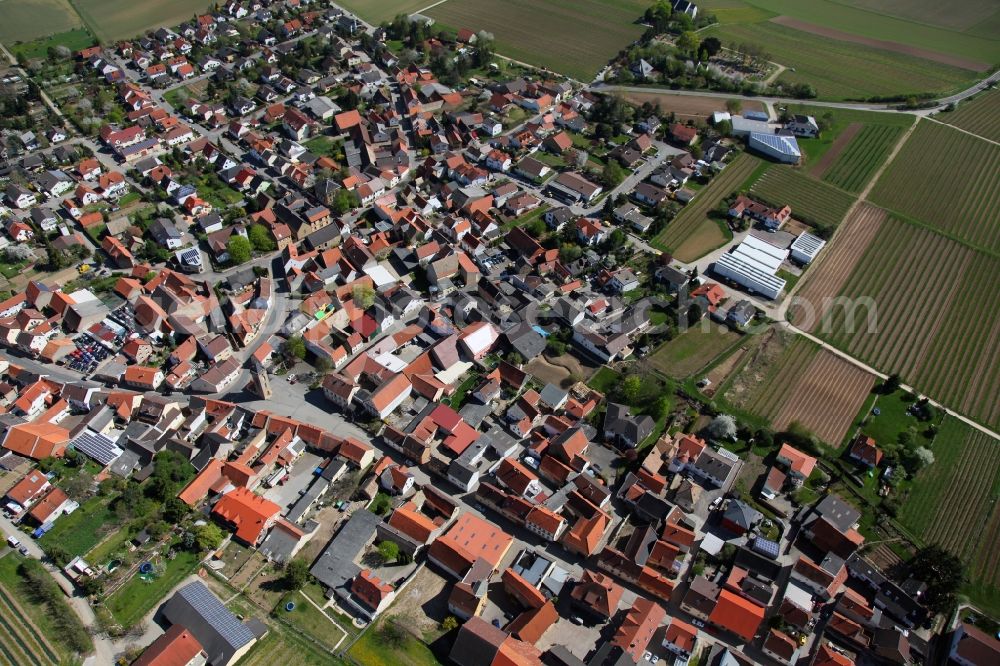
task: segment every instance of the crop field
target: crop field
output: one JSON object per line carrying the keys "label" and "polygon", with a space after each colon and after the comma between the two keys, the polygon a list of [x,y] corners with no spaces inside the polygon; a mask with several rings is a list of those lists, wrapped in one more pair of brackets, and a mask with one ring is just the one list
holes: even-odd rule
{"label": "crop field", "polygon": [[[790,17],[860,37],[894,42],[900,45],[990,63],[1000,60],[1000,41],[996,33],[985,32],[978,28],[995,19],[997,12],[996,4],[986,8],[980,4],[989,0],[949,0],[939,3],[932,14],[927,7],[934,0],[837,0],[745,0],[745,4],[780,15]],[[967,25],[973,24],[965,33],[944,27],[937,19],[937,12],[946,13]],[[852,2],[876,2],[882,4],[880,8],[854,8],[846,6]],[[900,11],[905,12],[899,19],[895,17]]]}
{"label": "crop field", "polygon": [[650,361],[655,368],[673,379],[683,379],[702,369],[740,340],[742,336],[728,328],[705,320],[704,324],[693,327],[665,343],[650,356]]}
{"label": "crop field", "polygon": [[951,236],[992,253],[1000,252],[1000,220],[996,212],[1000,197],[1000,147],[939,123],[921,120],[893,161],[880,177],[869,197],[872,202],[937,228]]}
{"label": "crop field", "polygon": [[16,55],[23,55],[26,59],[44,58],[48,55],[48,48],[61,46],[68,48],[72,53],[93,45],[97,42],[86,28],[80,27],[19,44],[8,49]]}
{"label": "crop field", "polygon": [[968,31],[983,21],[983,17],[1000,12],[995,0],[838,0],[839,3],[889,16],[893,16],[933,26],[939,26],[958,31]]}
{"label": "crop field", "polygon": [[[79,17],[67,0],[0,0],[0,14],[4,18],[0,23],[0,40],[9,48],[17,42],[26,42],[57,33],[69,31],[80,27],[82,23]],[[43,16],[45,20],[38,20]]]}
{"label": "crop field", "polygon": [[851,221],[851,229],[859,232],[857,239],[846,232],[837,236],[828,256],[811,269],[799,296],[810,305],[808,312],[796,311],[792,321],[851,354],[886,372],[896,372],[921,391],[952,408],[995,428],[1000,422],[1000,403],[996,399],[1000,386],[1000,291],[995,289],[996,276],[1000,273],[1000,260],[920,226],[889,217],[865,206]]}
{"label": "crop field", "polygon": [[837,188],[804,175],[799,171],[791,167],[775,165],[769,168],[765,174],[752,186],[751,193],[775,206],[788,205],[792,208],[792,217],[818,227],[834,228],[843,220],[854,200],[851,195]]}
{"label": "crop field", "polygon": [[961,102],[955,112],[936,114],[933,119],[949,124],[990,140],[1000,142],[1000,90],[994,90],[980,94],[972,99]]}
{"label": "crop field", "polygon": [[[57,613],[53,613],[51,604],[39,603],[28,588],[27,580],[20,574],[19,567],[26,559],[12,551],[0,559],[0,662],[14,666],[74,663],[72,656],[75,652],[66,639],[68,633],[84,630],[64,599],[58,597],[56,601],[60,606]],[[60,623],[57,614],[66,612],[77,626],[69,627]]]}
{"label": "crop field", "polygon": [[590,81],[611,58],[641,35],[643,28],[636,23],[650,4],[643,0],[510,0],[502,2],[494,0],[447,0],[424,13],[443,25],[454,29],[486,30],[495,36],[497,50],[500,54],[534,65],[547,68],[583,81]]}
{"label": "crop field", "polygon": [[148,30],[163,26],[174,26],[191,18],[194,14],[202,13],[216,4],[210,0],[174,0],[170,2],[164,2],[157,0],[136,0],[129,2],[122,0],[75,0],[75,7],[80,16],[91,31],[105,42],[110,42],[135,37]]}
{"label": "crop field", "polygon": [[726,399],[741,408],[769,420],[777,431],[784,429],[794,422],[798,422],[830,446],[839,446],[874,384],[875,377],[802,337],[796,337],[789,342],[775,335],[763,344],[741,372],[749,375],[726,393]]}
{"label": "crop field", "polygon": [[759,160],[744,153],[739,156],[731,163],[702,190],[694,198],[667,226],[660,236],[653,241],[654,245],[672,253],[680,260],[686,262],[693,261],[718,246],[720,241],[712,245],[703,241],[706,229],[718,229],[717,223],[708,217],[709,212],[714,210],[723,199],[740,187],[761,163]]}
{"label": "crop field", "polygon": [[31,622],[13,593],[0,583],[0,661],[13,666],[23,664],[40,666],[44,664],[52,664],[60,662],[58,654],[42,633]]}
{"label": "crop field", "polygon": [[780,75],[779,80],[788,84],[809,83],[814,87],[820,99],[831,100],[865,99],[875,96],[904,96],[929,92],[952,91],[974,80],[976,72],[914,56],[828,38],[768,21],[746,25],[725,25],[709,28],[698,35],[717,37],[726,45],[745,43],[757,44],[770,55],[770,59],[791,68]]}
{"label": "crop field", "polygon": [[[990,520],[1000,488],[1000,442],[950,416],[944,421],[932,446],[935,462],[919,473],[899,514],[901,523],[928,543],[938,543],[964,559],[969,560],[984,540],[989,551],[970,573],[976,578],[989,577],[994,585],[1000,582],[997,560],[996,540],[985,539],[984,528]],[[990,561],[993,568],[987,573],[985,569]]]}
{"label": "crop field", "polygon": [[377,25],[385,21],[391,21],[397,14],[409,14],[414,13],[421,9],[433,4],[437,0],[343,0],[339,5],[370,23]]}
{"label": "crop field", "polygon": [[851,139],[843,151],[837,156],[832,164],[822,175],[822,180],[851,193],[860,192],[887,158],[903,131],[903,127],[888,125],[867,125],[862,127],[856,136]]}

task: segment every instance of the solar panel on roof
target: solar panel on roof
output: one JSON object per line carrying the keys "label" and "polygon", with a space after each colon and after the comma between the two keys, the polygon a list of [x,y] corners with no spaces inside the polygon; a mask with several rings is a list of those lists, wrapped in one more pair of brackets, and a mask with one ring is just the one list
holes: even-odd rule
{"label": "solar panel on roof", "polygon": [[756,537],[751,547],[753,551],[772,559],[777,559],[780,550],[780,546],[777,542],[767,539]]}
{"label": "solar panel on roof", "polygon": [[216,632],[235,648],[239,648],[256,639],[254,633],[245,625],[230,611],[223,604],[203,583],[195,581],[177,591],[203,619],[214,628]]}
{"label": "solar panel on roof", "polygon": [[123,450],[117,446],[113,440],[101,434],[86,430],[72,442],[73,448],[90,457],[100,464],[106,466],[122,455]]}

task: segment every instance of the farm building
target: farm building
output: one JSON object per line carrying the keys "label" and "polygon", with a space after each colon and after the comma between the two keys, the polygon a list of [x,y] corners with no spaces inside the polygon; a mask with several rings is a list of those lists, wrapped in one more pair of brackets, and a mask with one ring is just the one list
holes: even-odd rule
{"label": "farm building", "polygon": [[735,115],[729,119],[731,123],[733,136],[740,137],[748,136],[752,133],[762,133],[766,134],[774,132],[774,128],[767,122],[767,118],[762,119],[753,119],[747,116],[743,116]]}
{"label": "farm building", "polygon": [[825,245],[826,241],[807,232],[802,232],[790,246],[791,258],[795,261],[807,266],[811,263]]}
{"label": "farm building", "polygon": [[715,272],[722,276],[733,280],[753,293],[758,293],[768,298],[774,299],[778,297],[785,287],[786,281],[775,275],[788,254],[787,250],[780,249],[757,237],[750,235],[730,252],[719,257],[714,265]]}
{"label": "farm building", "polygon": [[771,134],[759,132],[750,132],[748,139],[748,149],[781,162],[795,165],[801,158],[801,152],[794,136]]}

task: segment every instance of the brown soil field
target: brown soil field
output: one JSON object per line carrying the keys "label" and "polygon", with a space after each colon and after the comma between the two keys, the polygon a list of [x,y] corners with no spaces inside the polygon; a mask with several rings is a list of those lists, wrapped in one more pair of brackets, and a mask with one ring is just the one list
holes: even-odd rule
{"label": "brown soil field", "polygon": [[795,298],[789,309],[789,320],[800,328],[811,332],[817,326],[822,316],[823,300],[834,297],[839,293],[886,218],[885,210],[861,203],[841,226],[832,241],[809,270],[801,286],[795,293]]}
{"label": "brown soil field", "polygon": [[832,353],[822,350],[811,358],[808,366],[795,382],[787,387],[785,399],[773,420],[775,429],[783,429],[793,422],[798,421],[823,441],[836,446],[842,441],[875,382],[875,376],[851,364]]}
{"label": "brown soil field", "polygon": [[851,142],[861,129],[863,124],[855,122],[848,125],[840,135],[836,138],[827,151],[818,162],[814,165],[810,171],[810,175],[816,178],[821,178],[837,159],[847,146]]}
{"label": "brown soil field", "polygon": [[984,580],[994,586],[1000,585],[1000,549],[995,545],[1000,542],[1000,502],[994,505],[989,519],[983,531],[972,567],[974,580]]}
{"label": "brown soil field", "polygon": [[814,24],[787,16],[779,16],[771,19],[771,22],[794,29],[840,41],[859,44],[888,51],[916,57],[977,72],[984,72],[991,68],[990,64],[984,62],[942,53],[928,49],[908,45],[893,41],[873,39]]}
{"label": "brown soil field", "polygon": [[750,347],[749,345],[740,348],[723,361],[714,367],[705,377],[712,383],[707,388],[702,391],[705,395],[710,397],[714,395],[719,388],[728,378],[741,363],[749,351]]}
{"label": "brown soil field", "polygon": [[[692,119],[704,120],[714,112],[719,111],[726,111],[726,99],[722,98],[681,95],[668,92],[630,92],[617,94],[630,103],[640,106],[647,102],[654,105],[659,103],[664,113],[674,112],[681,120]],[[762,111],[766,110],[761,102],[746,100],[741,100],[743,111]]]}

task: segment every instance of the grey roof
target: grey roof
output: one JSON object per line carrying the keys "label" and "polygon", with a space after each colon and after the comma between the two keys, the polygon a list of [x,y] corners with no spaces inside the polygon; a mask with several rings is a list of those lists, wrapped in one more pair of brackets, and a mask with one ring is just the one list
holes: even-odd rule
{"label": "grey roof", "polygon": [[724,519],[725,519],[737,525],[745,530],[749,529],[752,525],[761,519],[762,514],[751,506],[737,499],[730,500],[724,513]]}
{"label": "grey roof", "polygon": [[546,346],[546,339],[534,329],[529,322],[523,321],[504,331],[504,335],[509,345],[523,357],[526,361],[530,361],[540,355],[544,350]]}
{"label": "grey roof", "polygon": [[848,504],[836,495],[827,495],[815,506],[814,511],[842,532],[849,530],[860,518],[860,512],[852,506]]}
{"label": "grey roof", "polygon": [[551,407],[555,407],[567,399],[568,393],[553,384],[548,383],[542,390],[539,396],[542,403]]}
{"label": "grey roof", "polygon": [[298,537],[277,526],[272,529],[259,548],[260,552],[279,563],[286,562],[290,559],[295,548],[299,541]]}
{"label": "grey roof", "polygon": [[310,571],[322,584],[331,589],[342,587],[360,573],[360,568],[354,561],[358,554],[374,536],[381,518],[366,510],[355,512],[334,538],[328,544]]}
{"label": "grey roof", "polygon": [[209,663],[229,663],[236,652],[257,639],[254,633],[245,625],[200,581],[195,581],[179,589],[163,608],[163,615],[172,624],[179,624],[187,628],[196,639],[200,642],[208,656]]}

